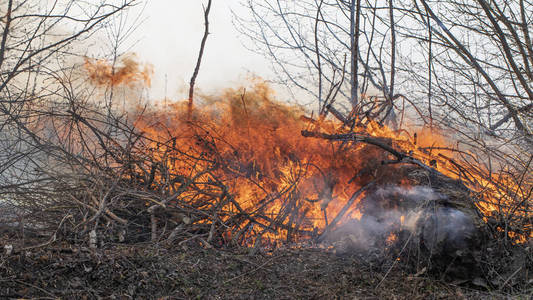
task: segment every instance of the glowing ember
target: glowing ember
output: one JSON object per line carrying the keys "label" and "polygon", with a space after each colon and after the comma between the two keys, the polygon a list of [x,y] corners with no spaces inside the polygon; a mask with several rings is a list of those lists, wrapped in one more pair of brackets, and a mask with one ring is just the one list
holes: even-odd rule
{"label": "glowing ember", "polygon": [[397,241],[398,238],[396,234],[392,233],[387,237],[386,242],[386,243],[390,245],[391,244],[392,244]]}

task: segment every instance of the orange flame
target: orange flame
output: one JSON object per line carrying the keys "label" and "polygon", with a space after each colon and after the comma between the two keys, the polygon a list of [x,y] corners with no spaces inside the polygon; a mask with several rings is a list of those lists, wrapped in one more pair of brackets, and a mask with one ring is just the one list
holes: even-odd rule
{"label": "orange flame", "polygon": [[[156,142],[176,138],[181,149],[189,149],[191,154],[217,153],[224,165],[216,175],[231,182],[230,191],[244,211],[252,211],[266,205],[265,214],[274,219],[279,218],[289,228],[291,220],[280,217],[287,213],[281,203],[290,198],[302,213],[299,217],[301,229],[311,232],[326,227],[325,213],[331,221],[345,205],[352,194],[360,187],[361,181],[348,184],[354,173],[364,165],[365,156],[357,154],[359,147],[349,148],[343,151],[335,151],[331,145],[320,140],[305,138],[299,132],[310,124],[302,116],[304,111],[272,101],[271,90],[263,83],[259,83],[245,95],[233,90],[227,90],[222,97],[224,101],[214,101],[208,105],[197,107],[191,122],[187,122],[185,104],[172,104],[164,111],[157,111],[138,117],[135,126],[155,141],[152,147],[157,147]],[[191,170],[179,160],[166,166],[172,171]],[[321,122],[321,128],[335,132],[338,126],[331,122]],[[351,217],[360,217],[360,213],[354,209],[355,201],[348,213]],[[263,236],[277,239],[284,232],[267,233]]]}
{"label": "orange flame", "polygon": [[[303,137],[300,133],[303,129],[332,133],[351,132],[340,124],[328,120],[316,121],[301,117],[305,112],[297,108],[272,101],[272,91],[263,83],[257,83],[251,92],[244,94],[228,89],[220,99],[208,99],[209,105],[197,107],[192,121],[188,123],[184,104],[172,104],[164,111],[155,111],[138,117],[135,127],[142,130],[155,141],[153,147],[160,141],[176,138],[181,148],[197,154],[216,153],[224,165],[217,175],[229,181],[228,185],[242,209],[251,212],[265,206],[266,213],[275,219],[287,213],[281,203],[291,196],[302,213],[300,227],[309,232],[321,231],[334,219],[348,202],[352,194],[377,174],[364,174],[378,169],[382,161],[387,160],[388,154],[375,147],[360,143],[339,149],[338,144],[329,143],[323,140]],[[365,127],[355,127],[355,132],[373,137],[390,138],[397,149],[448,176],[461,180],[484,200],[477,203],[481,211],[488,215],[497,210],[502,210],[501,201],[512,201],[502,188],[513,184],[503,176],[484,177],[486,173],[481,166],[464,171],[458,168],[459,164],[454,162],[454,149],[438,131],[421,130],[416,137],[393,131],[372,121]],[[361,217],[361,212],[356,208],[359,198],[350,207],[345,219]],[[189,173],[191,166],[176,161],[168,165],[169,169],[176,171],[187,169]],[[265,236],[275,240],[287,235],[286,229],[275,233],[266,233]],[[517,242],[525,241],[525,236],[512,235]],[[290,218],[284,218],[284,225],[290,227]],[[396,178],[398,184],[405,184],[405,179]],[[394,175],[382,176],[394,181]],[[388,240],[393,242],[397,236],[391,235]],[[259,233],[254,228],[252,233]]]}
{"label": "orange flame", "polygon": [[[352,132],[372,137],[388,138],[396,149],[450,177],[461,180],[484,201],[476,203],[480,210],[488,216],[495,212],[509,213],[513,209],[500,203],[512,203],[511,189],[516,197],[527,197],[509,176],[488,172],[480,165],[463,164],[456,154],[456,150],[439,131],[424,129],[412,136],[404,131],[398,132],[372,121],[364,127],[357,127],[351,130],[335,121],[304,118],[305,112],[298,108],[273,101],[272,92],[265,83],[256,83],[251,92],[243,93],[229,89],[218,99],[203,99],[207,104],[196,107],[192,119],[187,116],[186,103],[174,103],[164,109],[148,111],[135,116],[135,127],[150,138],[153,159],[163,164],[172,173],[185,174],[206,182],[214,179],[207,173],[203,173],[208,163],[215,161],[221,164],[216,170],[211,170],[229,189],[240,209],[250,213],[261,209],[272,220],[278,220],[280,224],[278,232],[265,232],[260,228],[250,227],[248,237],[260,233],[265,237],[274,240],[288,236],[288,231],[296,225],[308,235],[325,229],[343,210],[347,209],[344,219],[362,217],[356,205],[363,195],[353,201],[349,200],[355,192],[375,177],[382,161],[390,160],[390,155],[376,147],[362,143],[339,147],[339,143],[327,142],[323,140],[303,137],[300,131],[307,129],[333,134]],[[142,70],[132,57],[125,57],[118,68],[113,68],[107,61],[86,59],[84,66],[92,83],[98,85],[132,84],[139,81],[149,84],[151,71],[147,66]],[[177,148],[198,159],[193,163],[184,159],[169,159]],[[524,242],[528,236],[513,233],[512,238],[519,242]],[[293,216],[285,204],[288,200],[299,212]],[[392,175],[386,178],[397,180],[396,184],[406,184],[406,180]],[[391,233],[387,242],[395,241],[398,237]],[[164,146],[170,140],[174,140],[175,147]],[[184,193],[182,197],[194,197],[193,193]],[[526,228],[529,238],[533,235],[530,228]],[[397,222],[403,224],[404,216]]]}
{"label": "orange flame", "polygon": [[[522,189],[520,185],[532,187],[533,183],[528,179],[515,180],[510,173],[504,170],[498,171],[490,171],[479,162],[470,162],[456,154],[460,153],[466,156],[475,157],[470,151],[460,151],[440,133],[436,130],[422,129],[418,135],[412,137],[396,132],[385,126],[379,126],[375,122],[371,122],[364,131],[373,136],[391,138],[403,152],[449,177],[463,182],[481,200],[475,203],[478,208],[485,216],[504,215],[522,218],[527,216],[529,212],[520,208],[520,203],[525,203],[531,201],[528,197],[529,189]],[[533,238],[533,224],[519,224],[524,233],[507,232],[508,236],[517,243],[525,243],[528,238]]]}
{"label": "orange flame", "polygon": [[134,55],[129,55],[121,58],[118,64],[114,65],[110,62],[106,60],[85,58],[84,67],[92,84],[100,86],[110,85],[113,86],[124,84],[131,86],[139,82],[140,82],[149,87],[151,84],[151,76],[153,72],[152,67],[148,65],[141,66],[136,60]]}

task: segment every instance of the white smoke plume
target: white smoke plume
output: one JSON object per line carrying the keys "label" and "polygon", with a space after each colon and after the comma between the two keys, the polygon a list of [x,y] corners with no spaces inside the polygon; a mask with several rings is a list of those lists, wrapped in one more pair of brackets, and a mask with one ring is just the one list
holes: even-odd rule
{"label": "white smoke plume", "polygon": [[391,243],[390,238],[392,233],[405,232],[417,236],[423,241],[425,246],[433,252],[438,248],[445,248],[458,250],[468,246],[467,240],[474,230],[471,218],[461,211],[455,208],[438,205],[437,201],[446,199],[445,195],[437,192],[426,186],[403,187],[395,185],[380,188],[365,197],[361,202],[359,207],[362,211],[363,217],[359,220],[355,219],[347,221],[327,236],[326,241],[335,243],[341,241],[351,251],[367,251],[384,246]]}

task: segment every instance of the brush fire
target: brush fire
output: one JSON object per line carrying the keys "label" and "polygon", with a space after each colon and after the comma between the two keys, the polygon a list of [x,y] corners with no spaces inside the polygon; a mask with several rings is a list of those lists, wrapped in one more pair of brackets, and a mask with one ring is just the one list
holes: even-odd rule
{"label": "brush fire", "polygon": [[[531,297],[533,293],[532,149],[533,49],[528,45],[531,1],[476,1],[468,6],[460,1],[386,1],[365,4],[360,1],[308,1],[240,1],[249,14],[233,12],[234,28],[259,52],[270,58],[278,83],[251,76],[240,85],[212,91],[201,65],[211,31],[225,30],[224,24],[210,21],[211,0],[203,8],[203,34],[196,60],[189,60],[190,35],[179,33],[202,25],[188,16],[172,38],[163,28],[156,33],[174,45],[178,36],[188,50],[173,49],[181,64],[196,63],[186,87],[165,76],[164,99],[151,96],[163,92],[152,85],[155,67],[128,51],[143,51],[128,44],[151,2],[136,7],[137,1],[68,1],[50,6],[20,1],[4,1],[0,50],[0,240],[0,298],[99,298],[215,299],[446,298]],[[206,58],[225,57],[234,70],[245,58],[222,51]],[[142,54],[169,67],[177,61]],[[150,48],[165,49],[164,43],[150,42]],[[168,82],[171,93],[177,92],[176,100],[166,97]],[[139,11],[134,21],[126,10]],[[180,11],[194,4],[176,4]],[[220,34],[218,42],[233,43]]]}
{"label": "brush fire", "polygon": [[[368,114],[357,117],[343,114],[331,103],[317,116],[299,106],[277,101],[272,89],[260,79],[253,79],[246,88],[224,90],[216,95],[203,95],[194,102],[164,100],[165,104],[135,101],[135,93],[150,84],[151,68],[138,63],[134,56],[128,56],[112,66],[105,60],[86,59],[79,70],[83,89],[71,92],[72,98],[88,100],[67,102],[66,114],[50,113],[31,122],[32,129],[55,141],[59,155],[49,158],[46,174],[55,174],[43,189],[33,189],[31,199],[23,193],[12,195],[17,206],[10,215],[15,216],[25,209],[30,223],[24,227],[23,236],[41,241],[35,246],[7,245],[8,257],[14,258],[32,249],[67,243],[83,245],[77,250],[60,246],[59,251],[82,255],[83,251],[98,253],[114,245],[153,245],[158,253],[162,248],[180,251],[245,251],[254,257],[271,257],[265,264],[275,260],[279,253],[309,253],[313,257],[327,254],[327,265],[332,258],[353,259],[373,270],[377,268],[385,274],[373,285],[383,286],[392,269],[398,266],[417,280],[425,275],[469,282],[478,287],[510,287],[527,284],[531,262],[532,227],[530,218],[531,174],[518,174],[503,166],[496,170],[475,149],[462,146],[447,131],[408,124],[405,118],[396,130]],[[4,221],[7,215],[2,215],[0,223],[22,224],[21,218]],[[107,103],[112,98],[124,97],[124,101]],[[42,232],[49,232],[50,239],[42,241]],[[193,273],[201,259],[194,258]],[[234,278],[248,278],[241,274]]]}
{"label": "brush fire", "polygon": [[[469,150],[458,150],[450,140],[437,130],[412,128],[394,130],[372,119],[355,119],[349,124],[326,113],[313,118],[300,108],[275,101],[272,90],[264,83],[257,80],[251,89],[227,90],[219,96],[206,96],[190,115],[184,103],[178,102],[159,107],[139,107],[129,109],[128,118],[133,121],[133,129],[143,140],[132,146],[132,157],[121,168],[122,179],[142,190],[138,197],[151,215],[151,238],[158,238],[165,222],[174,222],[174,228],[168,228],[172,238],[186,230],[207,245],[235,244],[256,247],[274,247],[286,243],[339,241],[347,236],[357,248],[367,248],[376,243],[390,246],[405,242],[403,235],[416,236],[432,252],[443,243],[457,244],[453,251],[469,247],[473,236],[480,235],[481,222],[493,222],[494,228],[516,243],[524,243],[532,234],[531,224],[509,222],[504,226],[496,222],[498,216],[513,214],[520,220],[528,212],[517,209],[516,203],[529,196],[516,180],[502,171],[486,170]],[[84,67],[92,84],[110,86],[140,82],[149,83],[147,68],[141,69],[133,60],[127,59],[119,72],[109,73],[111,67],[104,62],[86,60]]]}

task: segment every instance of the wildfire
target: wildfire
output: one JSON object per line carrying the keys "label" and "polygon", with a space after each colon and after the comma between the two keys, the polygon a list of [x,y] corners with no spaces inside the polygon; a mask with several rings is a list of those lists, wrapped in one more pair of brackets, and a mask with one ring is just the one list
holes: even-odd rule
{"label": "wildfire", "polygon": [[[357,134],[370,137],[385,138],[392,142],[391,146],[407,156],[452,178],[461,180],[484,201],[476,203],[481,211],[488,216],[495,212],[509,213],[512,208],[500,203],[511,203],[511,189],[517,197],[527,197],[508,176],[488,172],[481,167],[461,164],[452,145],[437,131],[419,130],[416,135],[396,131],[372,121],[352,129],[332,120],[315,120],[303,117],[306,113],[297,107],[275,102],[272,92],[266,84],[257,82],[251,91],[227,90],[218,98],[206,98],[204,104],[196,106],[190,119],[185,103],[174,103],[163,108],[139,112],[134,116],[134,127],[150,139],[148,155],[153,162],[153,171],[151,183],[161,181],[170,174],[176,178],[194,178],[195,182],[220,186],[223,191],[231,196],[218,216],[228,229],[224,235],[227,240],[240,236],[245,243],[251,244],[250,238],[259,235],[270,241],[296,239],[317,235],[332,226],[342,224],[343,220],[360,219],[362,214],[357,205],[365,195],[363,188],[376,176],[380,165],[392,159],[386,151],[365,143],[334,143],[302,136],[302,130],[334,134]],[[93,84],[126,84],[140,80],[149,84],[149,69],[141,70],[134,60],[125,57],[120,68],[113,69],[107,62],[86,60],[85,67]],[[169,182],[165,187],[194,207],[206,205],[185,182]],[[232,230],[229,218],[245,211],[250,218]],[[393,166],[388,176],[381,176],[400,185],[408,184],[404,179],[395,175]],[[526,240],[526,236],[514,234],[513,238],[518,242]],[[392,243],[398,237],[391,233],[386,241]],[[405,219],[402,215],[397,221],[402,226]],[[526,229],[531,238],[531,228]]]}

